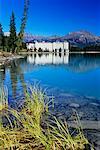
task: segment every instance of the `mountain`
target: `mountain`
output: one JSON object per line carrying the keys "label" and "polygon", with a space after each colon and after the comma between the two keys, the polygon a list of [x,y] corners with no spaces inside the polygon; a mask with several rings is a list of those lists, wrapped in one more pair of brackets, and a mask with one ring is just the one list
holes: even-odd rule
{"label": "mountain", "polygon": [[79,47],[83,47],[93,45],[100,45],[100,37],[96,36],[89,32],[85,31],[76,31],[78,32],[73,32],[66,35],[62,37],[62,39],[67,40],[72,44],[70,45],[75,45]]}
{"label": "mountain", "polygon": [[62,41],[67,40],[72,46],[83,47],[94,45],[100,46],[100,37],[98,36],[96,36],[89,32],[85,31],[75,31],[77,32],[72,32],[66,35],[61,37],[62,36],[53,35],[55,36],[47,36],[49,37],[43,36],[36,36],[29,34],[25,34],[24,36],[24,40],[25,42],[29,42],[34,40],[43,41],[43,40],[48,41],[55,41],[57,40]]}
{"label": "mountain", "polygon": [[49,38],[45,36],[34,35],[27,33],[25,33],[24,36],[24,40],[25,42],[29,42],[35,40],[45,40]]}

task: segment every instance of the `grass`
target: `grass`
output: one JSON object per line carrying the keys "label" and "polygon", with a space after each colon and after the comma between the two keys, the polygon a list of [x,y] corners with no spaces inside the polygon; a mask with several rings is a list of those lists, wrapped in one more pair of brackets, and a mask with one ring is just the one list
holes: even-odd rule
{"label": "grass", "polygon": [[6,86],[1,86],[0,91],[0,111],[7,107],[8,107],[8,90]]}
{"label": "grass", "polygon": [[[26,149],[33,150],[82,150],[84,149],[86,144],[88,144],[88,141],[83,134],[80,128],[79,127],[73,131],[70,130],[66,121],[62,121],[57,119],[55,116],[51,116],[49,110],[49,108],[52,102],[52,99],[50,102],[48,97],[44,93],[39,90],[35,88],[31,88],[30,87],[29,92],[26,93],[25,103],[21,110],[19,111],[12,109],[13,108],[4,107],[5,105],[2,106],[0,110],[0,118],[1,116],[0,125],[0,150],[28,150]],[[0,97],[5,101],[4,90],[1,95],[4,97]],[[4,120],[6,120],[6,125],[4,124]]]}

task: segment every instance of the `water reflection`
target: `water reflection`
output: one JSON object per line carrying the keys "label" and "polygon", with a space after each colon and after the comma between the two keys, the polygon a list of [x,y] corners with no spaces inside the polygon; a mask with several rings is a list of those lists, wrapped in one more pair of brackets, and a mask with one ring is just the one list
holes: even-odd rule
{"label": "water reflection", "polygon": [[23,71],[21,67],[22,62],[20,58],[19,60],[15,60],[8,65],[2,66],[0,69],[0,86],[4,85],[5,84],[6,84],[9,90],[9,93],[13,99],[17,98],[15,97],[18,96],[18,91],[21,87],[21,92],[23,93],[26,89],[26,83],[25,85],[24,75]]}
{"label": "water reflection", "polygon": [[51,54],[53,53],[47,54],[39,53],[41,54],[32,54],[28,56],[27,57],[27,63],[36,65],[50,65],[48,64],[55,65],[62,65],[60,64],[64,65],[61,67],[67,66],[68,69],[69,67],[69,69],[74,71],[75,72],[83,72],[88,71],[95,68],[99,68],[100,66],[100,54],[77,54],[73,53],[75,54],[70,53],[72,54],[66,53],[57,53]]}
{"label": "water reflection", "polygon": [[[40,53],[41,54],[32,54],[27,56],[23,59],[15,60],[8,65],[4,66],[1,66],[0,71],[0,85],[5,84],[9,87],[10,96],[14,99],[19,95],[19,94],[24,92],[26,88],[26,82],[28,82],[31,84],[34,79],[40,81],[44,84],[51,85],[49,86],[54,87],[56,86],[60,89],[64,89],[70,92],[71,90],[75,90],[75,88],[77,92],[80,92],[86,94],[86,91],[91,96],[96,96],[100,97],[100,85],[100,77],[99,79],[100,71],[100,54],[77,54],[59,53],[51,54],[53,53],[48,54],[44,54]],[[80,72],[85,72],[81,76]],[[63,80],[61,83],[59,82],[62,78]],[[51,66],[55,66],[56,64],[56,69]],[[89,73],[91,74],[87,74],[87,70]],[[91,72],[89,71],[93,71],[93,75]],[[95,83],[93,79],[93,78],[95,78]]]}
{"label": "water reflection", "polygon": [[95,69],[96,68],[100,68],[100,54],[70,54],[69,57],[69,65],[68,63],[69,68],[75,72],[83,72]]}
{"label": "water reflection", "polygon": [[2,85],[4,80],[5,80],[6,69],[5,66],[1,66],[0,71],[0,85]]}
{"label": "water reflection", "polygon": [[18,83],[21,83],[21,87],[24,88],[21,90],[25,91],[26,86],[25,85],[24,76],[21,66],[21,60],[19,59],[20,60],[16,60],[12,62],[9,69],[10,73],[10,76],[12,88],[12,94],[14,98],[16,97],[17,93],[16,94],[17,90]]}
{"label": "water reflection", "polygon": [[69,53],[52,53],[54,54],[50,53],[46,53],[48,54],[34,54],[27,57],[27,62],[31,64],[45,65],[46,64],[68,64],[69,62]]}
{"label": "water reflection", "polygon": [[[25,91],[27,82],[31,84],[35,80],[36,80],[40,81],[42,86],[45,87],[43,86],[49,87],[48,95],[54,95],[55,97],[55,112],[57,115],[59,111],[62,118],[61,114],[62,114],[68,118],[71,114],[71,110],[76,109],[79,115],[80,119],[94,121],[100,120],[100,54],[71,54],[65,53],[45,54],[39,53],[41,54],[33,54],[25,56],[25,58],[17,60],[15,60],[8,65],[2,66],[0,68],[0,86],[3,84],[7,85],[7,86],[9,90],[9,105],[15,107],[19,106],[23,100],[24,91]],[[91,123],[89,121],[89,127],[91,127]],[[99,124],[95,122],[94,125]]]}

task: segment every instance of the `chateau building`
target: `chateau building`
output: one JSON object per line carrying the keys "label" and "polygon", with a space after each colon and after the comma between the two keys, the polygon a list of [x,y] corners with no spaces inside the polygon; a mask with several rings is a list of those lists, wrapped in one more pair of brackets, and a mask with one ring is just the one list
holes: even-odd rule
{"label": "chateau building", "polygon": [[46,51],[53,52],[57,51],[57,52],[61,51],[65,51],[69,52],[69,43],[66,41],[63,42],[59,41],[52,42],[46,41],[48,42],[44,41],[40,42],[36,41],[32,42],[27,43],[27,49],[33,51],[41,51],[45,52]]}

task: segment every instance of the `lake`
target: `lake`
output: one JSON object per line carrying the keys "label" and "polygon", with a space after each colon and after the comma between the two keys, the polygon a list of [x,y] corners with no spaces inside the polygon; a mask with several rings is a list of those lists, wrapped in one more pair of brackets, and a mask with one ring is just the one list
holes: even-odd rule
{"label": "lake", "polygon": [[[87,130],[92,131],[92,136],[94,130],[98,130],[98,134],[100,131],[100,54],[78,54],[60,53],[56,53],[52,54],[52,53],[47,54],[49,53],[44,54],[40,53],[38,54],[31,54],[24,57],[24,58],[12,61],[10,64],[3,66],[0,69],[0,85],[4,84],[8,87],[9,97],[9,105],[13,107],[18,107],[22,104],[24,100],[24,96],[23,92],[26,87],[25,83],[26,84],[28,85],[26,86],[35,85],[39,88],[46,92],[48,96],[54,96],[55,107],[54,112],[58,118],[66,117],[68,121],[69,119],[70,121],[74,110],[76,110],[81,120],[86,122],[83,122],[84,126]],[[96,134],[93,142],[100,139],[100,135],[99,138]],[[89,133],[90,135],[90,132],[86,132]]]}
{"label": "lake", "polygon": [[39,53],[41,54],[32,54],[24,57],[24,58],[17,60],[15,60],[8,65],[4,66],[1,67],[0,72],[0,83],[6,85],[9,89],[9,96],[11,99],[15,99],[19,97],[17,96],[23,93],[23,88],[25,83],[30,84],[39,84],[43,89],[47,88],[47,92],[50,92],[56,96],[56,92],[61,92],[58,94],[64,93],[72,95],[87,97],[91,99],[95,99],[100,100],[100,54],[79,54],[59,53],[51,54],[45,53],[47,54],[43,54]]}
{"label": "lake", "polygon": [[2,66],[0,70],[0,85],[4,84],[8,87],[9,93],[9,104],[15,106],[22,101],[23,101],[23,92],[25,88],[25,84],[27,84],[27,86],[34,85],[35,85],[42,88],[42,90],[45,90],[49,96],[53,95],[55,98],[55,102],[58,103],[64,104],[65,103],[69,105],[74,104],[72,105],[77,104],[77,107],[81,105],[91,104],[91,103],[95,105],[95,106],[99,106],[100,102],[100,54],[80,54],[58,53],[54,53],[56,54],[48,53],[44,54],[40,53],[41,54],[33,54],[25,56],[21,59],[18,59],[13,61],[8,65]]}
{"label": "lake", "polygon": [[11,63],[11,64],[4,66],[0,69],[0,83],[3,83],[9,87],[9,93],[12,98],[13,94],[15,97],[17,95],[18,89],[22,89],[23,85],[23,83],[31,83],[38,82],[42,85],[40,86],[45,86],[49,88],[52,88],[60,90],[67,93],[72,94],[83,96],[86,96],[98,99],[100,99],[100,54],[70,54],[66,53],[64,54],[59,53],[55,54],[32,54],[27,56],[23,59],[16,60]]}

